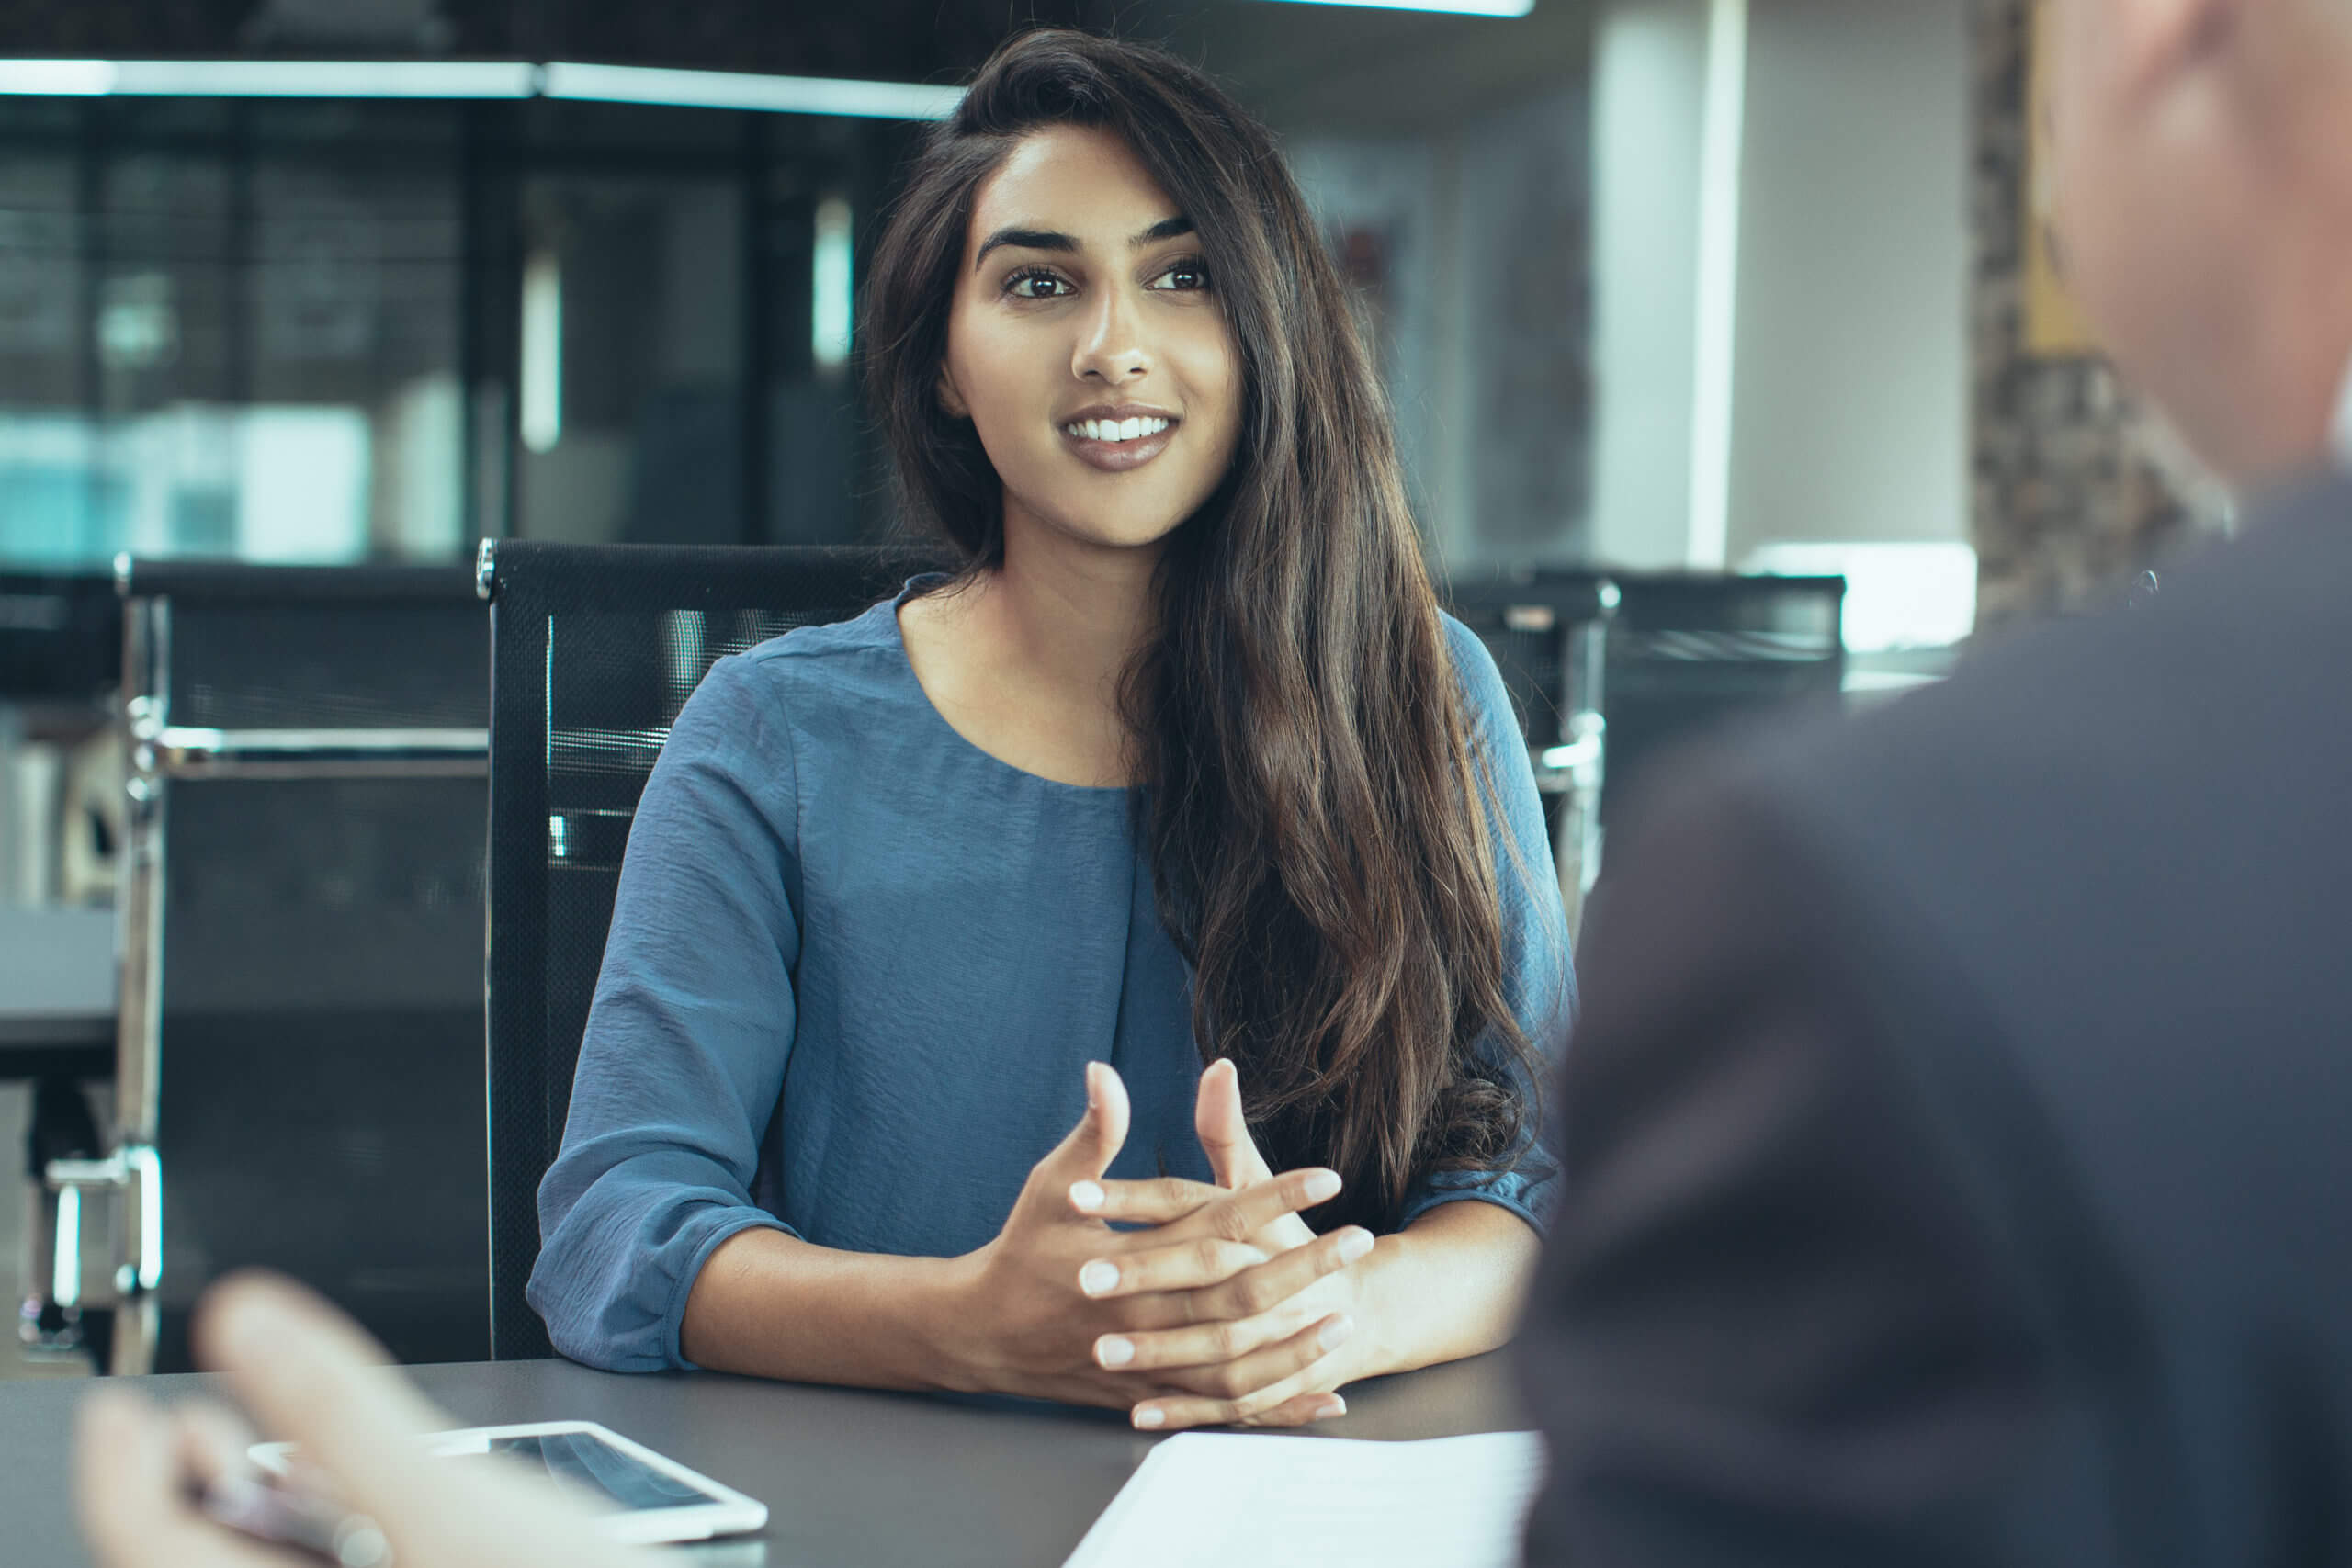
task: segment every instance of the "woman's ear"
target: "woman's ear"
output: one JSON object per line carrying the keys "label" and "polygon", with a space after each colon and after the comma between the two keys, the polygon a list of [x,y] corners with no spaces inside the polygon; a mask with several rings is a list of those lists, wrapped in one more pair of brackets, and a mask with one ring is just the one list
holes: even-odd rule
{"label": "woman's ear", "polygon": [[937,383],[937,393],[941,406],[953,418],[968,419],[970,415],[968,407],[955,383],[951,369],[943,362]]}

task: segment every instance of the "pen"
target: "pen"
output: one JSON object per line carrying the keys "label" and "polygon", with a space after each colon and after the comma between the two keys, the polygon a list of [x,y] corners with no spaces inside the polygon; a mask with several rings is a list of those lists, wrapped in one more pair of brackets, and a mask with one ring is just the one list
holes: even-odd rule
{"label": "pen", "polygon": [[208,1517],[225,1527],[258,1540],[288,1546],[340,1568],[391,1568],[392,1555],[384,1533],[372,1518],[300,1492],[241,1477],[223,1477],[202,1488],[197,1506]]}

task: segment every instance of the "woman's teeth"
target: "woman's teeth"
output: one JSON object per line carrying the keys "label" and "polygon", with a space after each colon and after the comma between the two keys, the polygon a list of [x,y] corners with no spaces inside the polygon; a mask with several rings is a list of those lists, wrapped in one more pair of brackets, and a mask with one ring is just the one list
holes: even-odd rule
{"label": "woman's teeth", "polygon": [[1074,422],[1063,427],[1068,434],[1080,439],[1114,443],[1135,440],[1160,433],[1169,428],[1170,422],[1163,417],[1129,418],[1123,421],[1086,420]]}

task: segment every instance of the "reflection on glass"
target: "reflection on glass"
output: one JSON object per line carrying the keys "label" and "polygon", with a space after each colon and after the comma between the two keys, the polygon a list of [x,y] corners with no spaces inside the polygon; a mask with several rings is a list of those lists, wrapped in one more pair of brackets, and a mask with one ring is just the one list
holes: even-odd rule
{"label": "reflection on glass", "polygon": [[580,542],[736,542],[742,533],[744,273],[743,203],[740,186],[726,177],[583,174],[536,177],[524,186],[525,282],[520,406],[524,451],[519,479],[519,533],[527,537]]}
{"label": "reflection on glass", "polygon": [[550,246],[533,250],[524,267],[521,307],[520,436],[528,451],[543,454],[551,451],[561,438],[562,313],[561,262],[558,252]]}
{"label": "reflection on glass", "polygon": [[854,295],[851,208],[847,200],[837,197],[821,200],[816,207],[812,262],[812,358],[820,370],[838,370],[849,361],[852,346]]}
{"label": "reflection on glass", "polygon": [[[452,558],[464,530],[458,341],[462,248],[455,172],[448,161],[387,156],[382,120],[308,124],[309,135],[282,139],[273,119],[216,104],[89,105],[40,152],[0,152],[0,561],[58,569],[98,567],[116,553],[232,555],[262,561],[343,562],[371,557]],[[447,106],[403,106],[407,141],[449,118]]]}

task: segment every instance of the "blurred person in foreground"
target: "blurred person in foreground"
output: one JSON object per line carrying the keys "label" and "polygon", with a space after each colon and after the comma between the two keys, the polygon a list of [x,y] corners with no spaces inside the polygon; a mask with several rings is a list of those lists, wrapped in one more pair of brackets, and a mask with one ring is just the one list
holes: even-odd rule
{"label": "blurred person in foreground", "polygon": [[2168,577],[2150,608],[2042,628],[1864,723],[1781,735],[1673,789],[1621,852],[1582,959],[1588,1003],[1561,1096],[1566,1193],[1520,1350],[1555,1468],[1529,1528],[1532,1561],[1593,1567],[1734,1563],[2287,1564],[2352,1562],[2352,1253],[2340,1215],[2352,1185],[2352,966],[2343,952],[2352,880],[2352,0],[2057,0],[2057,234],[2075,285],[2121,366],[2246,502],[2240,536]]}
{"label": "blurred person in foreground", "polygon": [[[356,1325],[308,1292],[283,1280],[249,1274],[226,1281],[209,1294],[195,1328],[198,1353],[251,1415],[273,1434],[294,1441],[345,1503],[380,1525],[395,1568],[648,1568],[661,1558],[608,1542],[595,1533],[587,1517],[537,1476],[433,1459],[417,1438],[458,1425],[427,1403]],[[164,1413],[128,1391],[101,1385],[83,1406],[75,1462],[78,1511],[99,1568],[276,1568],[307,1559],[229,1530],[203,1515],[190,1493],[217,1476],[244,1472],[247,1433],[217,1405],[189,1404]]]}

